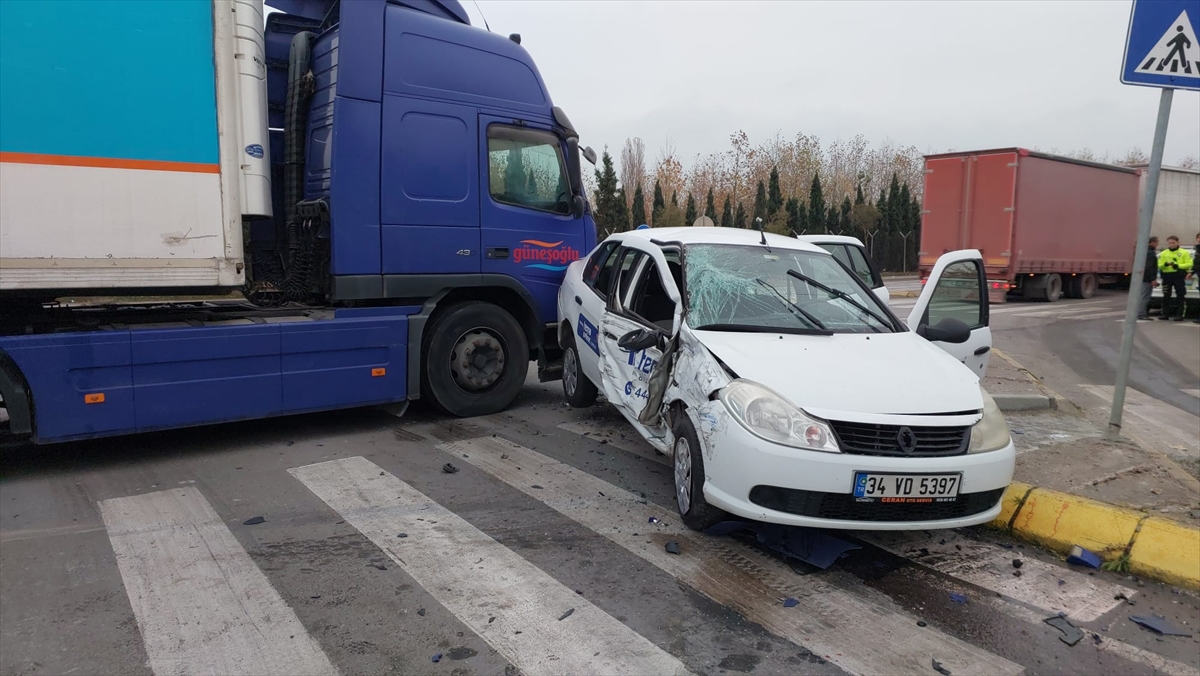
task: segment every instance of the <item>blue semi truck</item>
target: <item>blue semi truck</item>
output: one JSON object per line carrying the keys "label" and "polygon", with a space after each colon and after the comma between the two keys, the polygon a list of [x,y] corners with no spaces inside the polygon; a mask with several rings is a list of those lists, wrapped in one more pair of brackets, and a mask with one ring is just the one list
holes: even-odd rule
{"label": "blue semi truck", "polygon": [[457,0],[267,0],[276,13],[265,14],[263,0],[107,0],[103,2],[0,2],[0,388],[8,435],[44,443],[423,399],[458,417],[501,411],[515,399],[534,360],[543,381],[558,377],[561,367],[554,304],[565,266],[594,247],[596,234],[581,178],[581,159],[596,160],[550,95],[518,35],[501,36],[473,26]]}

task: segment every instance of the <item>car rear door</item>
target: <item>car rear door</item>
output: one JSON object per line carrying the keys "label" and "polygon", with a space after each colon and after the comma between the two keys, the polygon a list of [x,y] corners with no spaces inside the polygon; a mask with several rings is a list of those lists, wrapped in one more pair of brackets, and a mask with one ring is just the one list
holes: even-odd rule
{"label": "car rear door", "polygon": [[960,344],[934,340],[930,341],[970,367],[981,379],[986,372],[992,345],[987,288],[983,257],[979,250],[961,250],[947,253],[938,258],[922,291],[908,318],[908,327],[923,336],[927,327],[935,326],[947,318],[959,319],[970,328],[970,339]]}
{"label": "car rear door", "polygon": [[599,339],[599,326],[612,285],[619,244],[619,240],[611,239],[599,245],[589,258],[579,278],[569,278],[563,303],[564,316],[574,337],[581,370],[588,379],[597,386],[601,385],[599,361],[600,352]]}

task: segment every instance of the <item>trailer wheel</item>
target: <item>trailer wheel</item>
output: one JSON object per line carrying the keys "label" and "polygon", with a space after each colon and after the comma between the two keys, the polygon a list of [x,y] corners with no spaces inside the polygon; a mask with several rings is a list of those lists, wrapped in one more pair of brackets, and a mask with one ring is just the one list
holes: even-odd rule
{"label": "trailer wheel", "polygon": [[1045,283],[1044,300],[1047,302],[1056,302],[1062,297],[1063,289],[1063,284],[1062,277],[1058,274],[1052,273],[1045,276]]}
{"label": "trailer wheel", "polygon": [[1086,273],[1075,277],[1075,297],[1082,299],[1089,299],[1094,296],[1098,288],[1099,283],[1096,275],[1090,273]]}
{"label": "trailer wheel", "polygon": [[452,307],[440,314],[424,332],[422,389],[437,407],[454,416],[465,417],[493,414],[505,409],[517,396],[526,378],[529,362],[529,350],[526,336],[514,317],[494,304],[485,302],[466,302]]}

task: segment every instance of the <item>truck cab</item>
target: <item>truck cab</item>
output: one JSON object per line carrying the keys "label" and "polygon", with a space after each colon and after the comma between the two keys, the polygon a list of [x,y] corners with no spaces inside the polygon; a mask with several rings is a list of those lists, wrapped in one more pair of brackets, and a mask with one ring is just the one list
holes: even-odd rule
{"label": "truck cab", "polygon": [[[11,432],[48,442],[425,398],[453,416],[492,414],[513,402],[534,359],[543,380],[558,378],[561,354],[554,329],[558,288],[567,265],[595,246],[595,230],[581,176],[581,157],[595,163],[564,111],[555,106],[535,64],[516,34],[505,37],[473,26],[458,0],[266,0],[223,0],[206,3],[94,3],[78,10],[43,2],[3,8],[0,101],[7,125],[0,154],[5,179],[23,187],[13,199],[6,194],[0,233],[6,244],[0,277],[0,389]],[[154,100],[116,115],[64,104],[81,84],[70,79],[103,69],[106,59],[121,62],[128,96]],[[74,129],[104,114],[103,149],[73,145],[73,134],[49,134],[38,121],[41,110],[53,110],[62,129]],[[161,49],[171,44],[173,59],[161,63],[128,57]],[[136,305],[130,298],[153,294],[156,303]],[[87,311],[57,303],[63,296]]]}

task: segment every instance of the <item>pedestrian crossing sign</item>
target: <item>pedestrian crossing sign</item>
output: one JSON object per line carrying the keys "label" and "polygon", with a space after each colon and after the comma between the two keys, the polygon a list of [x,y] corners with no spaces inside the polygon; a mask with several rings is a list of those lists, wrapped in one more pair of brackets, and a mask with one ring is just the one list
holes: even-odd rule
{"label": "pedestrian crossing sign", "polygon": [[1127,37],[1120,81],[1127,84],[1175,89],[1200,90],[1200,42],[1197,38],[1196,27],[1200,25],[1200,0],[1134,0]]}

